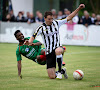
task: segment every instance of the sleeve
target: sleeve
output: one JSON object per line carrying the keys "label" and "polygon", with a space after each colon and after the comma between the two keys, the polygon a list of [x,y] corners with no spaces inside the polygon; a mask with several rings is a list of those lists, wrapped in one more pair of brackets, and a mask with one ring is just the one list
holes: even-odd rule
{"label": "sleeve", "polygon": [[28,41],[30,38],[31,37],[27,37]]}
{"label": "sleeve", "polygon": [[59,23],[58,24],[59,27],[64,24],[67,23],[67,18],[59,20],[55,20]]}
{"label": "sleeve", "polygon": [[35,43],[39,42],[39,41],[34,39],[33,43]]}
{"label": "sleeve", "polygon": [[42,33],[42,26],[43,25],[39,26],[36,30],[33,35],[34,38]]}
{"label": "sleeve", "polygon": [[21,55],[19,51],[19,46],[16,51],[16,53],[17,61],[23,60],[22,59]]}
{"label": "sleeve", "polygon": [[29,40],[30,38],[31,37],[26,37],[25,40]]}

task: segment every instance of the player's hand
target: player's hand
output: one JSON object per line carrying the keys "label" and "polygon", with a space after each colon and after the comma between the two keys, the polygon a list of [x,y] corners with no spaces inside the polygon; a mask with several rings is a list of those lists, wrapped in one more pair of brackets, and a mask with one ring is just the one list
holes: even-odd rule
{"label": "player's hand", "polygon": [[19,78],[22,79],[22,75],[19,75]]}
{"label": "player's hand", "polygon": [[79,7],[79,9],[81,9],[85,8],[85,5],[84,4],[80,4]]}
{"label": "player's hand", "polygon": [[34,46],[35,44],[36,43],[33,43],[29,44],[29,46]]}
{"label": "player's hand", "polygon": [[23,45],[29,45],[29,41],[27,40],[26,39]]}

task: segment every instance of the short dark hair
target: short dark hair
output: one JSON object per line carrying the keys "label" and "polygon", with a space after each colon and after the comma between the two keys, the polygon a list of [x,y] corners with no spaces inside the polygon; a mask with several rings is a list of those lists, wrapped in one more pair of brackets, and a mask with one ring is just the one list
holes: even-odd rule
{"label": "short dark hair", "polygon": [[49,11],[45,12],[44,18],[45,17],[46,19],[48,15],[52,16],[53,15],[52,12]]}
{"label": "short dark hair", "polygon": [[22,32],[20,30],[16,30],[14,34],[15,37],[17,37],[17,33]]}

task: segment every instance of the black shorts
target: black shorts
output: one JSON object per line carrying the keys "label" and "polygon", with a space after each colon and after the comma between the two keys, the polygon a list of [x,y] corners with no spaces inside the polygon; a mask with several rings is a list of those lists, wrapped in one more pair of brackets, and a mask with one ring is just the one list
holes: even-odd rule
{"label": "black shorts", "polygon": [[50,54],[46,55],[46,57],[47,69],[50,68],[51,68],[55,67],[56,69],[56,59],[55,50],[53,50]]}

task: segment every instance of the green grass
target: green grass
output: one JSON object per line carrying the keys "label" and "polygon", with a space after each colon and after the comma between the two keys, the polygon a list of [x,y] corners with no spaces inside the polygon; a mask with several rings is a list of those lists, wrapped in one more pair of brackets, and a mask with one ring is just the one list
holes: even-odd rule
{"label": "green grass", "polygon": [[[17,44],[0,43],[0,90],[31,90],[29,89],[34,90],[100,90],[100,87],[92,87],[95,86],[100,86],[100,47],[91,47],[73,46],[66,46],[66,50],[67,49],[64,55],[64,61],[67,65],[67,72],[69,77],[68,79],[64,79],[64,76],[62,80],[52,80],[48,78],[46,69],[46,65],[44,66],[39,65],[30,60],[27,59],[23,57],[22,64],[22,74],[23,78],[21,79],[18,78],[17,73],[18,75],[17,68],[17,64],[16,55],[15,51],[16,51]],[[73,73],[76,69],[80,69],[84,72],[84,76],[83,80],[79,80],[79,81],[73,79]]]}

